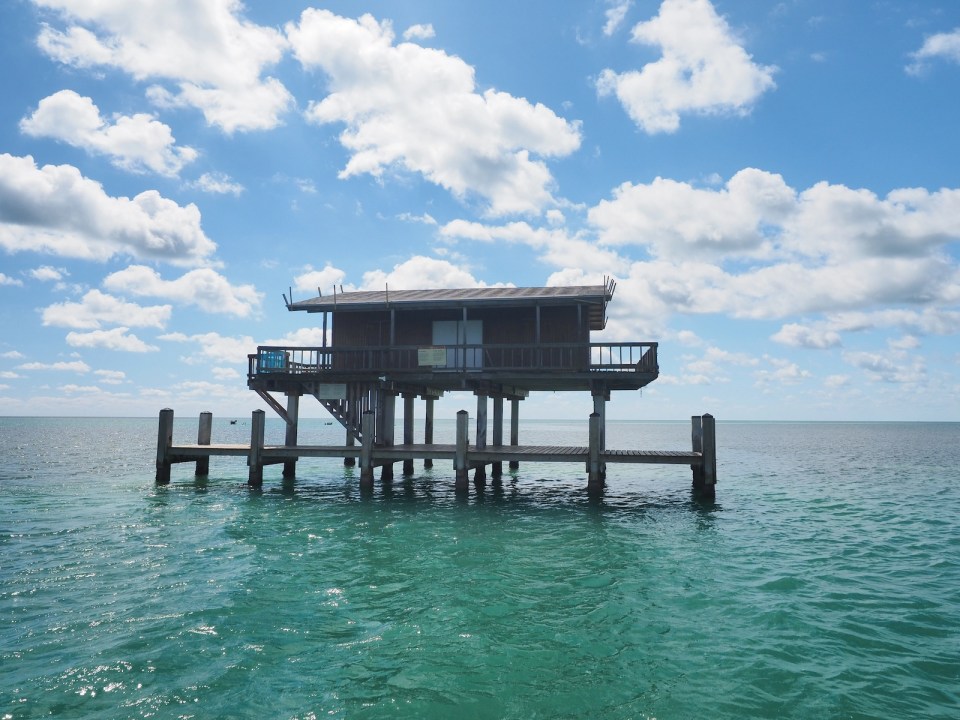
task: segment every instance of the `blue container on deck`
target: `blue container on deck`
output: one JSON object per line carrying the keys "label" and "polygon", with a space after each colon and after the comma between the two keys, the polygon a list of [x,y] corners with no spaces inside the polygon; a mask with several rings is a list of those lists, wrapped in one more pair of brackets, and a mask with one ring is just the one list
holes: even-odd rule
{"label": "blue container on deck", "polygon": [[274,372],[286,370],[287,366],[287,362],[286,353],[282,351],[262,351],[259,355],[259,372]]}

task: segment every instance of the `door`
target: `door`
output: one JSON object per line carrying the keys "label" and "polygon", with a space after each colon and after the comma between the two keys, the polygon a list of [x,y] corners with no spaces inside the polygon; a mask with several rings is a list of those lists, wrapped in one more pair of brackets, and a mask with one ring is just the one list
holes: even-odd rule
{"label": "door", "polygon": [[444,367],[450,369],[482,369],[482,348],[451,347],[453,346],[478,345],[483,343],[482,320],[468,320],[466,321],[433,321],[433,345],[447,345],[446,363]]}

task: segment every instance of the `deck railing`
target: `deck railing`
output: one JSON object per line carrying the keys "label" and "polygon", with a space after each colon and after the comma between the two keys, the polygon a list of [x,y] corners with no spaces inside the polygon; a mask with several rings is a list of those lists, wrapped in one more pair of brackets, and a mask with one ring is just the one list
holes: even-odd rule
{"label": "deck railing", "polygon": [[657,343],[653,342],[605,343],[492,344],[473,344],[421,346],[331,347],[259,346],[256,353],[248,356],[248,374],[251,378],[268,373],[301,374],[318,374],[332,372],[406,373],[503,371],[510,372],[658,372]]}

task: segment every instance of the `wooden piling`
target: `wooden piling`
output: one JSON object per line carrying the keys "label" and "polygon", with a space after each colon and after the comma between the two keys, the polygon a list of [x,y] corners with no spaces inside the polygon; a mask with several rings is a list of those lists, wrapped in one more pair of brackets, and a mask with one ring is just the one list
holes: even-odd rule
{"label": "wooden piling", "polygon": [[588,491],[593,492],[602,490],[604,482],[600,457],[601,451],[601,419],[599,413],[594,412],[590,414],[589,423],[588,471]]}
{"label": "wooden piling", "polygon": [[375,416],[373,411],[368,410],[363,412],[361,420],[361,438],[362,442],[360,460],[360,486],[361,490],[373,490],[373,449],[375,430]]}
{"label": "wooden piling", "polygon": [[468,414],[466,410],[461,410],[457,412],[456,427],[456,440],[454,465],[455,473],[455,487],[456,491],[466,491],[468,488],[468,477],[469,473],[467,448],[468,444]]}
{"label": "wooden piling", "polygon": [[[205,411],[200,413],[199,420],[197,445],[210,445],[212,434],[212,412]],[[205,476],[209,474],[209,455],[196,459],[195,476]]]}
{"label": "wooden piling", "polygon": [[[414,442],[414,408],[416,395],[411,393],[403,393],[404,407],[403,432],[403,441],[404,445],[412,445]],[[414,470],[414,459],[403,459],[402,472],[404,476],[409,476],[413,474]]]}
{"label": "wooden piling", "polygon": [[[478,449],[486,449],[487,427],[487,405],[488,395],[481,393],[477,393],[476,435],[475,444]],[[486,465],[482,463],[477,465],[475,469],[474,480],[475,484],[483,486],[486,482]]]}
{"label": "wooden piling", "polygon": [[[425,400],[424,440],[424,444],[428,445],[433,444],[434,416],[434,404],[435,398],[429,395]],[[424,468],[433,468],[433,460],[430,458],[424,458],[423,465]]]}
{"label": "wooden piling", "polygon": [[[519,446],[519,398],[511,398],[510,440],[510,446]],[[509,468],[514,470],[519,468],[519,461],[515,460],[509,460]]]}
{"label": "wooden piling", "polygon": [[[287,413],[285,439],[285,445],[292,448],[298,444],[298,429],[299,403],[300,395],[296,393],[288,393],[287,398]],[[284,465],[282,475],[285,478],[294,478],[296,474],[296,468],[297,458],[284,461]]]}
{"label": "wooden piling", "polygon": [[702,474],[703,481],[702,488],[702,493],[705,498],[715,499],[716,477],[716,452],[715,421],[713,416],[709,414],[704,414],[701,419],[702,429],[702,455],[703,459]]}
{"label": "wooden piling", "polygon": [[248,468],[248,486],[258,488],[262,486],[263,474],[263,463],[262,452],[264,444],[265,422],[265,412],[261,410],[254,410],[251,415],[251,435],[249,451],[247,460]]}
{"label": "wooden piling", "polygon": [[265,425],[265,411],[255,409],[252,413],[251,422],[251,439],[248,460],[249,471],[248,478],[248,486],[255,488],[261,488],[263,480],[263,460],[262,453],[264,445]]}
{"label": "wooden piling", "polygon": [[[378,439],[380,446],[394,446],[396,415],[396,396],[392,390],[380,390],[381,410],[381,435]],[[391,481],[394,477],[394,462],[386,461],[381,466],[381,481]]]}
{"label": "wooden piling", "polygon": [[159,414],[156,471],[156,484],[169,484],[171,464],[170,459],[170,450],[172,443],[174,412],[170,407],[161,410]]}
{"label": "wooden piling", "polygon": [[[351,431],[347,429],[345,443],[347,447],[351,447],[355,446],[355,439]],[[351,467],[356,465],[356,456],[346,456],[343,461],[344,466]]]}
{"label": "wooden piling", "polygon": [[[503,428],[504,398],[500,396],[493,397],[493,445],[496,447],[502,447],[503,443]],[[491,475],[495,484],[500,484],[503,472],[503,463],[500,461],[495,461],[491,463]]]}
{"label": "wooden piling", "polygon": [[692,452],[701,454],[701,462],[695,464],[691,464],[692,478],[692,483],[695,490],[701,491],[703,483],[703,466],[702,461],[703,439],[703,432],[701,416],[691,416],[691,448]]}

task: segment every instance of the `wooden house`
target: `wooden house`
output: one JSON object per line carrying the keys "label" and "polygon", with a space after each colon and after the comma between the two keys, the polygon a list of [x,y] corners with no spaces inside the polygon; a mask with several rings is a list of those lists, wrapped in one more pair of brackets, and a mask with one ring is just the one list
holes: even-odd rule
{"label": "wooden house", "polygon": [[[397,396],[404,399],[404,444],[412,442],[413,400],[419,397],[426,402],[425,442],[432,442],[433,401],[449,391],[471,391],[477,396],[477,441],[485,444],[488,398],[494,401],[494,443],[502,438],[503,401],[512,401],[511,442],[516,444],[518,403],[533,391],[590,391],[601,418],[611,390],[636,390],[657,379],[657,342],[591,342],[591,332],[605,328],[607,305],[614,295],[615,283],[611,280],[596,286],[511,287],[337,292],[287,304],[288,310],[321,315],[322,343],[315,347],[261,346],[249,358],[248,383],[288,424],[287,444],[295,444],[299,398],[311,394],[346,428],[348,444],[363,440],[362,414],[373,411],[375,445],[393,445]],[[286,395],[286,405],[273,395]]]}

